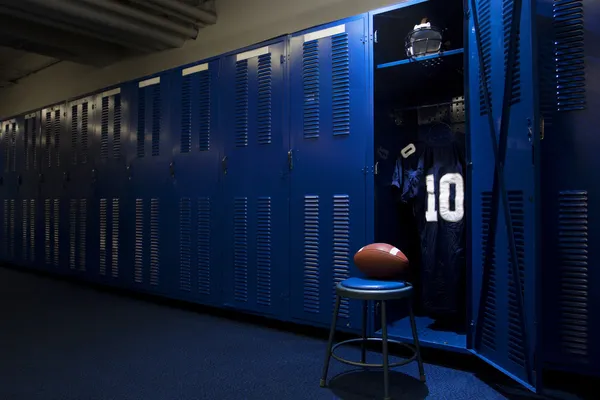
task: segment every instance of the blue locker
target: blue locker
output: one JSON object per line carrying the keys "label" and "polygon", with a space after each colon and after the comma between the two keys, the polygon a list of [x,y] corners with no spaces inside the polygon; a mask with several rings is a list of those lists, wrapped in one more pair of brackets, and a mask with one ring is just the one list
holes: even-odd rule
{"label": "blue locker", "polygon": [[220,247],[222,228],[222,205],[219,188],[220,160],[220,152],[223,140],[218,131],[218,114],[219,88],[218,84],[219,60],[217,59],[178,69],[173,74],[173,93],[174,99],[171,110],[171,130],[173,134],[173,165],[172,169],[174,205],[177,215],[171,224],[176,230],[169,236],[169,246],[174,250],[172,265],[176,278],[169,290],[169,295],[176,298],[217,305],[221,303],[221,287],[222,273]]}
{"label": "blue locker", "polygon": [[42,109],[41,146],[41,169],[39,177],[41,186],[40,191],[43,214],[43,234],[40,238],[43,244],[43,256],[38,258],[37,263],[43,268],[52,272],[63,273],[68,273],[68,253],[69,249],[68,234],[68,194],[64,191],[65,173],[64,165],[67,161],[64,149],[64,124],[66,115],[64,103]]}
{"label": "blue locker", "polygon": [[597,2],[570,0],[550,3],[538,1],[538,46],[540,50],[540,85],[543,89],[540,99],[544,120],[544,137],[541,143],[543,178],[542,182],[543,244],[542,264],[544,268],[543,283],[544,287],[542,324],[544,335],[543,351],[549,367],[589,375],[600,376],[600,345],[594,340],[600,332],[600,274],[596,268],[600,255],[593,243],[598,243],[600,231],[598,208],[592,207],[600,193],[595,175],[600,168],[598,153],[600,142],[596,131],[598,98],[593,94],[599,86],[600,64],[595,56],[598,47],[594,31],[600,6]]}
{"label": "blue locker", "polygon": [[94,255],[90,261],[94,263],[94,280],[110,285],[117,285],[126,284],[126,265],[122,256],[125,246],[122,227],[126,202],[125,195],[127,180],[126,160],[124,154],[124,141],[127,130],[126,117],[122,114],[128,109],[122,99],[121,89],[118,87],[98,93],[96,101],[96,119],[99,130],[97,135],[99,139],[92,154],[97,174],[97,188],[92,200],[94,228],[90,236],[94,239],[88,247],[88,252]]}
{"label": "blue locker", "polygon": [[13,118],[2,122],[0,126],[1,133],[2,153],[2,191],[3,195],[2,200],[2,245],[0,252],[3,261],[11,263],[19,263],[18,246],[21,243],[16,239],[19,232],[19,217],[20,211],[18,193],[19,195],[17,164],[17,138],[19,129],[17,119]]}
{"label": "blue locker", "polygon": [[[523,1],[520,11],[513,1],[497,2],[486,0],[475,0],[476,10],[471,9],[468,27],[467,59],[469,63],[468,94],[470,144],[467,181],[470,181],[470,239],[471,329],[468,333],[468,347],[484,360],[529,387],[534,387],[541,382],[539,364],[541,356],[536,350],[538,262],[538,209],[541,203],[538,199],[539,139],[539,118],[537,104],[537,85],[535,80],[534,11],[532,1]],[[504,166],[499,178],[495,173],[494,159]],[[498,156],[494,151],[494,143],[498,143]],[[511,48],[515,60],[511,64]],[[519,37],[511,44],[510,37]],[[500,14],[502,23],[496,23]],[[518,27],[519,35],[514,34]]]}
{"label": "blue locker", "polygon": [[[330,324],[334,304],[335,284],[357,272],[351,261],[355,252],[366,243],[366,216],[365,199],[366,149],[370,107],[367,78],[366,16],[356,17],[292,35],[290,54],[291,128],[291,142],[293,167],[291,189],[291,217],[290,221],[291,239],[291,309],[293,318],[302,322],[318,325]],[[340,310],[340,320],[344,329],[360,330],[360,303],[344,301]]]}
{"label": "blue locker", "polygon": [[135,82],[133,86],[127,88],[128,102],[133,106],[130,115],[130,132],[135,148],[132,161],[128,164],[130,180],[126,191],[131,196],[128,200],[128,223],[133,242],[131,258],[134,269],[128,278],[130,287],[136,290],[166,294],[176,278],[176,266],[170,261],[176,258],[173,247],[169,245],[169,237],[174,234],[174,224],[170,223],[178,217],[173,195],[173,178],[171,173],[173,158],[172,133],[170,129],[170,107],[175,98],[171,98],[170,82],[173,71]]}
{"label": "blue locker", "polygon": [[96,100],[95,96],[88,96],[69,102],[66,106],[66,128],[64,134],[65,162],[61,165],[63,172],[61,190],[61,194],[65,196],[65,206],[66,212],[63,216],[62,231],[68,235],[68,272],[86,279],[93,279],[96,274],[98,256],[93,251],[97,232],[95,228],[97,217],[95,203],[95,193],[97,186],[97,176],[98,172],[92,152],[95,147],[97,120]]}
{"label": "blue locker", "polygon": [[288,289],[289,237],[289,165],[288,161],[289,139],[287,121],[284,117],[286,40],[278,39],[246,51],[221,58],[221,72],[219,90],[221,94],[219,112],[223,137],[223,154],[221,168],[224,213],[223,222],[225,227],[223,252],[224,262],[223,279],[224,301],[227,306],[282,318],[288,315],[286,298]]}

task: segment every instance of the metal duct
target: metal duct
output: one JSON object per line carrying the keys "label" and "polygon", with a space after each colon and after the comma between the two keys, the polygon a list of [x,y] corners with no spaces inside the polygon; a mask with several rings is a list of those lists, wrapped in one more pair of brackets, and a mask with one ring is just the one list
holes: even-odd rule
{"label": "metal duct", "polygon": [[171,10],[181,15],[206,24],[212,24],[216,23],[217,19],[216,15],[209,11],[203,10],[199,8],[188,5],[177,0],[146,0],[149,2],[156,4],[167,10]]}

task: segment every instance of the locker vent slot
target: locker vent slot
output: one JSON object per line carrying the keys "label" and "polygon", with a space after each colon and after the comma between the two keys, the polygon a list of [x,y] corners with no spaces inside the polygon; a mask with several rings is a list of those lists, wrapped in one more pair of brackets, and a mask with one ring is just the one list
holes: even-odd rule
{"label": "locker vent slot", "polygon": [[181,132],[180,153],[189,153],[191,148],[192,117],[192,100],[191,98],[192,74],[183,76],[181,99]]}
{"label": "locker vent slot", "polygon": [[143,158],[145,155],[145,141],[146,119],[146,101],[145,94],[147,88],[140,88],[138,92],[138,111],[137,120],[138,124],[137,129],[137,147],[136,152],[138,158]]}
{"label": "locker vent slot", "polygon": [[[31,161],[27,164],[31,167],[31,164],[33,169],[37,169],[37,148],[38,144],[37,142],[38,138],[37,129],[37,116],[36,118],[32,118],[25,120],[29,122],[30,136],[29,134],[30,140],[30,151],[28,148],[28,157],[31,157]],[[26,168],[29,169],[29,167]]]}
{"label": "locker vent slot", "polygon": [[17,132],[17,126],[14,122],[11,126],[11,170],[12,172],[16,172],[16,156],[17,146],[16,142]]}
{"label": "locker vent slot", "polygon": [[[496,350],[497,298],[497,278],[495,245],[490,258],[488,267],[489,271],[488,289],[485,304],[485,309],[479,311],[484,313],[482,324],[482,344],[491,350]],[[488,244],[488,240],[490,232],[490,228],[492,201],[492,192],[482,192],[482,230],[481,234],[482,246],[482,269],[486,268],[485,252]],[[486,285],[486,282],[481,283]]]}
{"label": "locker vent slot", "polygon": [[69,206],[69,240],[70,244],[69,259],[69,265],[70,269],[75,270],[77,262],[76,254],[77,244],[77,200],[71,199]]}
{"label": "locker vent slot", "polygon": [[[507,69],[509,45],[511,36],[511,27],[513,18],[514,0],[503,0],[503,12],[504,34],[504,68],[505,74]],[[520,26],[517,32],[516,44],[515,63],[513,67],[513,80],[512,87],[511,104],[515,104],[520,101],[521,91],[521,78],[520,73],[521,69],[520,60]]]}
{"label": "locker vent slot", "polygon": [[198,198],[198,249],[198,275],[199,293],[206,295],[210,295],[211,279],[211,273],[210,269],[211,263],[211,203],[210,198],[206,197]]}
{"label": "locker vent slot", "polygon": [[[479,23],[480,25],[481,45],[483,53],[484,65],[480,66],[480,68],[483,72],[487,82],[488,92],[490,104],[492,104],[492,87],[491,83],[492,75],[492,36],[491,13],[491,0],[478,0]],[[480,103],[480,115],[487,115],[488,111],[484,88],[484,82],[480,74],[479,80]]]}
{"label": "locker vent slot", "polygon": [[248,143],[248,60],[243,60],[236,63],[236,82],[235,119],[236,123],[235,127],[236,137],[235,142],[237,147],[245,147]]}
{"label": "locker vent slot", "polygon": [[113,158],[117,159],[121,159],[121,94],[114,95],[114,105],[113,128]]}
{"label": "locker vent slot", "polygon": [[587,191],[565,191],[559,193],[559,229],[558,244],[560,267],[559,318],[560,348],[563,353],[579,363],[585,363],[589,361],[588,342],[589,338],[588,327],[589,290],[588,273],[588,195]]}
{"label": "locker vent slot", "polygon": [[248,298],[248,214],[247,210],[248,206],[248,201],[246,197],[239,197],[234,199],[234,297],[237,302],[247,302]]}
{"label": "locker vent slot", "polygon": [[[333,199],[333,281],[332,293],[333,304],[335,304],[335,288],[339,282],[349,278],[350,274],[350,200],[348,195],[335,195]],[[341,303],[339,317],[344,318],[349,318],[349,303],[348,299],[343,299]]]}
{"label": "locker vent slot", "polygon": [[[9,136],[9,132],[8,124],[4,126],[3,134],[4,133],[2,142],[4,147],[4,149],[5,171],[9,172],[10,162],[10,153]],[[2,129],[1,125],[0,129]]]}
{"label": "locker vent slot", "polygon": [[[51,251],[52,247],[51,228],[51,199],[45,199],[44,204],[44,238],[45,260],[46,264],[50,264],[52,260]],[[4,208],[5,216],[6,221],[6,200],[5,203],[5,210]],[[8,236],[8,232],[6,232],[6,237]]]}
{"label": "locker vent slot", "polygon": [[86,102],[82,104],[81,133],[81,163],[85,165],[88,161],[89,151],[88,153],[89,148],[88,125],[89,120],[88,115],[88,103]]}
{"label": "locker vent slot", "polygon": [[155,286],[159,285],[160,263],[160,245],[159,241],[160,237],[160,220],[159,199],[153,198],[155,199],[151,199],[150,210],[150,284]]}
{"label": "locker vent slot", "polygon": [[79,206],[79,267],[80,271],[86,271],[86,253],[87,231],[87,199],[81,199]]}
{"label": "locker vent slot", "polygon": [[16,208],[14,199],[10,199],[10,212],[9,219],[10,217],[9,223],[10,227],[9,234],[9,257],[14,259],[15,255],[15,214]]}
{"label": "locker vent slot", "polygon": [[557,97],[557,111],[565,111],[582,110],[586,108],[586,87],[585,64],[584,31],[584,0],[554,0],[553,5],[555,39],[554,44],[554,51]]}
{"label": "locker vent slot", "polygon": [[99,271],[100,275],[104,276],[106,275],[107,261],[107,199],[103,198],[104,199],[100,199],[100,243],[99,266]]}
{"label": "locker vent slot", "polygon": [[55,163],[55,167],[60,167],[60,144],[61,128],[60,130],[61,124],[61,113],[60,109],[55,111],[53,124],[54,144],[55,158],[56,156]]}
{"label": "locker vent slot", "polygon": [[114,278],[118,278],[119,274],[119,218],[120,212],[119,199],[114,197],[112,207],[112,245],[111,247],[112,255],[111,276]]}
{"label": "locker vent slot", "polygon": [[182,198],[180,201],[180,241],[179,239],[180,247],[180,289],[187,292],[191,291],[191,231],[192,227],[191,214],[192,213],[191,206],[191,198]]}
{"label": "locker vent slot", "polygon": [[110,97],[103,97],[102,100],[101,123],[101,140],[100,155],[101,159],[108,159],[108,147],[109,125],[109,103]]}
{"label": "locker vent slot", "polygon": [[36,258],[36,229],[36,200],[31,198],[30,203],[30,211],[29,215],[30,219],[29,227],[30,231],[29,237],[30,243],[29,241],[30,251],[30,259],[33,263]]}
{"label": "locker vent slot", "polygon": [[272,58],[271,53],[270,53],[259,56],[258,67],[258,140],[259,144],[271,144],[272,110]]}
{"label": "locker vent slot", "polygon": [[53,235],[54,242],[53,255],[53,260],[54,266],[58,267],[60,259],[59,255],[60,245],[60,199],[54,199],[54,207],[53,224],[54,228]]}
{"label": "locker vent slot", "polygon": [[45,121],[45,146],[44,153],[45,162],[46,166],[50,168],[52,165],[51,151],[52,139],[52,113],[47,111]]}
{"label": "locker vent slot", "polygon": [[25,163],[25,170],[29,170],[30,166],[30,125],[32,124],[33,120],[33,119],[26,118],[24,121],[24,133],[23,137],[24,145],[24,152],[23,152]]}
{"label": "locker vent slot", "polygon": [[160,85],[154,85],[152,88],[153,92],[152,97],[152,156],[160,156],[160,137],[162,112],[161,107],[161,92]]}
{"label": "locker vent slot", "polygon": [[73,105],[71,108],[71,145],[72,163],[77,165],[77,155],[78,151],[77,147],[78,139],[78,105]]}
{"label": "locker vent slot", "polygon": [[272,242],[271,238],[272,230],[272,222],[271,197],[262,197],[258,199],[258,212],[257,219],[258,225],[256,249],[257,253],[257,304],[267,307],[271,305],[271,293],[272,289],[271,280],[271,262]]}
{"label": "locker vent slot", "polygon": [[143,199],[136,199],[136,212],[135,216],[136,220],[135,235],[136,235],[134,263],[134,281],[137,283],[143,283],[143,263],[144,259],[143,255],[144,251],[144,210]]}
{"label": "locker vent slot", "polygon": [[320,244],[319,237],[319,197],[314,195],[308,195],[304,197],[304,295],[304,311],[310,313],[320,313],[320,301],[319,248]]}
{"label": "locker vent slot", "polygon": [[333,100],[332,104],[333,112],[333,135],[350,135],[350,76],[349,57],[348,34],[344,33],[332,37],[332,88]]}
{"label": "locker vent slot", "polygon": [[313,41],[305,42],[303,46],[303,67],[302,71],[304,104],[303,102],[303,131],[305,139],[316,138],[319,136],[320,118],[319,87],[320,89],[319,75],[319,54],[318,39]]}
{"label": "locker vent slot", "polygon": [[29,261],[29,247],[28,238],[29,230],[28,228],[29,218],[28,214],[29,210],[28,204],[28,200],[22,200],[22,241],[21,248],[22,246],[22,257],[23,261]]}
{"label": "locker vent slot", "polygon": [[210,71],[206,70],[199,73],[200,86],[199,87],[200,100],[199,107],[199,151],[206,151],[210,150],[210,134],[211,112],[211,78]]}

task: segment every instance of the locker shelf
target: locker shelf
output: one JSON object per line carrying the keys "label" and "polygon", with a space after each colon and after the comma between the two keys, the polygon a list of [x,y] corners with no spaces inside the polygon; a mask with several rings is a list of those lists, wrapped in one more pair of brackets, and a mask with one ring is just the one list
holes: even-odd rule
{"label": "locker shelf", "polygon": [[[433,326],[435,321],[428,317],[421,317],[417,316],[416,321],[420,344],[425,347],[437,348],[439,349],[462,353],[468,353],[465,334],[444,330],[436,330]],[[409,318],[408,317],[395,321],[388,325],[388,332],[389,338],[412,344],[413,341]],[[376,332],[376,336],[381,336],[381,330]]]}
{"label": "locker shelf", "polygon": [[411,59],[404,59],[377,65],[377,69],[381,69],[393,67],[408,64],[417,62],[421,62],[454,55],[463,54],[465,49],[455,49],[442,52],[438,54],[435,54],[419,57],[413,60]]}

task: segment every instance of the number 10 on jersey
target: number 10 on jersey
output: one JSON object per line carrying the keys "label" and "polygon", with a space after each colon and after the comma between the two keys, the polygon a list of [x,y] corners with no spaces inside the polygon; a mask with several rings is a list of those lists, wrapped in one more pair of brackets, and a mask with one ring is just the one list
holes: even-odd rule
{"label": "number 10 on jersey", "polygon": [[[464,216],[464,181],[462,175],[458,173],[447,173],[440,178],[439,183],[439,192],[438,197],[439,213],[443,220],[450,222],[458,222],[462,220]],[[436,198],[434,174],[426,175],[427,204],[426,213],[426,222],[434,222],[438,221],[438,210],[436,210]],[[454,209],[451,209],[451,187],[454,186]]]}

